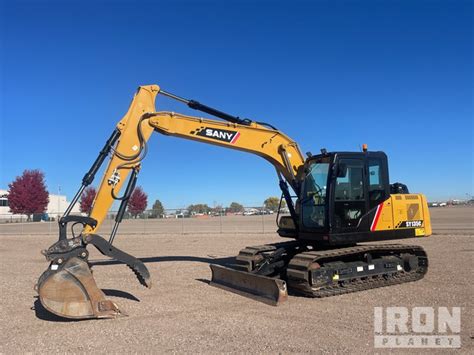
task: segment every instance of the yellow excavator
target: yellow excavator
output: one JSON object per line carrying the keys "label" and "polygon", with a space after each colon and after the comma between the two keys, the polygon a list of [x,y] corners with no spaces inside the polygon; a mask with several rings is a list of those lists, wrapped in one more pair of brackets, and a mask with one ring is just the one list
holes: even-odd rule
{"label": "yellow excavator", "polygon": [[[294,141],[270,124],[236,117],[195,101],[186,99],[165,91],[156,85],[139,87],[125,116],[121,119],[90,169],[83,177],[81,186],[59,222],[59,240],[43,252],[50,264],[35,286],[41,303],[45,309],[59,316],[73,319],[112,318],[122,314],[116,304],[107,299],[93,278],[87,248],[90,243],[103,254],[129,266],[144,286],[151,287],[150,274],[142,261],[112,245],[124,214],[128,200],[135,186],[141,163],[147,153],[147,142],[153,131],[160,133],[256,154],[267,160],[275,167],[282,198],[286,203],[290,215],[277,216],[278,234],[287,241],[272,244],[246,247],[240,251],[231,264],[224,266],[211,264],[212,276],[210,284],[275,306],[288,298],[288,292],[313,297],[325,297],[418,280],[427,272],[428,258],[424,250],[417,245],[383,243],[373,244],[358,244],[365,242],[383,242],[398,239],[430,236],[431,224],[426,198],[421,194],[411,194],[405,184],[389,184],[387,156],[382,152],[368,151],[365,144],[361,152],[329,152],[322,148],[318,155],[307,153],[305,158]],[[98,170],[109,156],[109,162],[104,174],[89,216],[72,215],[71,211],[87,186],[91,184]],[[159,93],[221,120],[194,117],[155,109],[155,99]],[[115,199],[121,201],[111,234],[107,240],[96,233]],[[67,235],[67,225],[81,224],[82,228],[80,235]],[[124,193],[120,193],[125,183]]]}

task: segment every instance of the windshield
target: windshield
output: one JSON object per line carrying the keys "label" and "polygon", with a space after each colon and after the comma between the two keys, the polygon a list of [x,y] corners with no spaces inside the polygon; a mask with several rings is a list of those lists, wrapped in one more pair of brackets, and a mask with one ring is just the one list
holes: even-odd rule
{"label": "windshield", "polygon": [[303,222],[304,226],[310,228],[320,228],[325,226],[326,214],[326,198],[329,163],[329,158],[322,158],[324,159],[312,161],[307,169],[304,185],[303,194],[301,197],[301,201]]}

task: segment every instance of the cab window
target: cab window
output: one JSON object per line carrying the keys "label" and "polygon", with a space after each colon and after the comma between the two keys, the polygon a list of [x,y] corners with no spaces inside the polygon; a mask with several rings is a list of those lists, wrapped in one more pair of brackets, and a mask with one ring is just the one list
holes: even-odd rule
{"label": "cab window", "polygon": [[322,159],[311,162],[306,170],[306,174],[301,202],[302,209],[303,225],[308,228],[321,228],[326,226],[326,202],[327,186],[329,166],[329,158],[324,158]]}
{"label": "cab window", "polygon": [[339,168],[344,167],[344,175],[338,176],[336,180],[335,191],[334,211],[335,225],[340,228],[357,228],[360,219],[366,212],[364,186],[364,161],[357,159],[341,159],[339,162]]}
{"label": "cab window", "polygon": [[368,162],[369,184],[369,208],[371,209],[375,207],[382,202],[387,198],[383,181],[384,181],[382,160],[378,158],[369,158]]}

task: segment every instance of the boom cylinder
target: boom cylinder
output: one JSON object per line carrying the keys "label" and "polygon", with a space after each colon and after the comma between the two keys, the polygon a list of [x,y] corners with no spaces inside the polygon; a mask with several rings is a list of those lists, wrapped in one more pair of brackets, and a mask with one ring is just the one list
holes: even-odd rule
{"label": "boom cylinder", "polygon": [[229,122],[248,126],[253,121],[246,119],[240,119],[239,117],[231,115],[211,107],[203,104],[195,100],[189,100],[163,90],[160,90],[160,94],[162,94],[175,100],[185,103],[189,107],[193,109],[207,113],[211,115],[225,120]]}

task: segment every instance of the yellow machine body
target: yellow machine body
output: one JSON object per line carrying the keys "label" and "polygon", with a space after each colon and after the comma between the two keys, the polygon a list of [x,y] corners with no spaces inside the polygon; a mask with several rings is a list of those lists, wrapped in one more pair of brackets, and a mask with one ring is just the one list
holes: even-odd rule
{"label": "yellow machine body", "polygon": [[426,197],[422,194],[392,194],[388,199],[378,206],[375,218],[371,227],[371,231],[383,231],[403,229],[415,229],[415,236],[419,237],[430,236],[432,233],[431,221]]}

